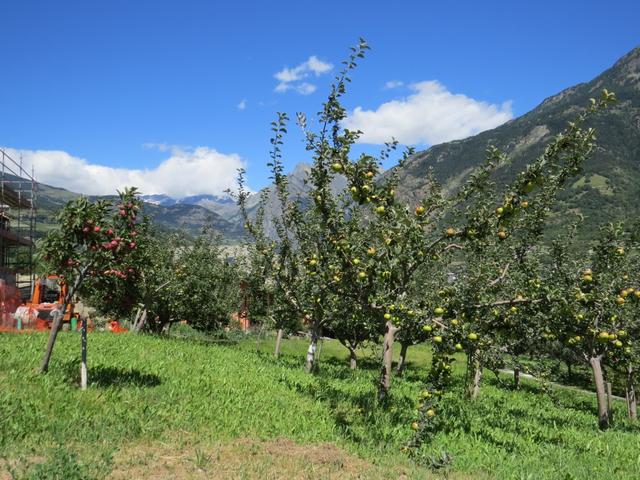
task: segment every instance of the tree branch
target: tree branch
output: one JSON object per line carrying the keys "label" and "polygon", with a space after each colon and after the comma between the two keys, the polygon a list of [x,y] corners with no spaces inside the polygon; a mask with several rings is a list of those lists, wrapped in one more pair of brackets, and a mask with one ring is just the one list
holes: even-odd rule
{"label": "tree branch", "polygon": [[494,286],[500,282],[505,278],[511,263],[507,263],[506,265],[499,276],[488,284],[490,287]]}
{"label": "tree branch", "polygon": [[[437,319],[432,319],[432,322],[442,328],[446,330],[449,328],[443,323],[436,318]],[[442,317],[437,317],[440,318]]]}
{"label": "tree branch", "polygon": [[543,299],[527,299],[524,298],[520,299],[502,300],[494,302],[481,304],[475,304],[473,308],[481,308],[501,306],[507,305],[524,304],[531,304],[540,303]]}
{"label": "tree branch", "polygon": [[443,251],[447,251],[450,249],[459,249],[461,250],[465,248],[461,245],[452,243],[452,244],[447,245],[443,250]]}

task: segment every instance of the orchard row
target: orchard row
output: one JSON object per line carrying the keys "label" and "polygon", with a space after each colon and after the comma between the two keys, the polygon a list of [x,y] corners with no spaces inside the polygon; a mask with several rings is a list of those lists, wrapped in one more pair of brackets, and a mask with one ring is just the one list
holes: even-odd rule
{"label": "orchard row", "polygon": [[[307,198],[291,196],[281,154],[290,118],[282,112],[274,123],[270,163],[277,206],[267,190],[262,193],[257,210],[249,211],[243,171],[239,176],[238,201],[250,239],[234,263],[229,263],[211,235],[204,235],[192,243],[158,235],[139,214],[141,205],[134,189],[123,191],[116,206],[79,200],[68,205],[59,216],[59,227],[38,246],[46,270],[64,275],[71,287],[66,303],[77,293],[105,314],[129,316],[137,312],[133,327],[158,332],[172,322],[187,320],[198,329],[213,330],[228,323],[232,312],[247,310],[250,317],[281,333],[305,327],[311,336],[305,364],[311,373],[316,367],[318,339],[324,334],[337,339],[350,351],[352,369],[357,367],[357,348],[365,342],[380,345],[381,371],[377,392],[380,404],[386,403],[392,384],[392,351],[396,342],[401,349],[397,375],[401,374],[409,347],[428,342],[435,353],[429,371],[424,371],[424,386],[415,420],[408,426],[416,431],[407,448],[418,446],[437,431],[440,399],[450,389],[452,362],[464,353],[467,363],[467,394],[471,400],[479,394],[483,369],[512,368],[517,383],[522,360],[560,359],[569,364],[583,363],[592,370],[598,401],[599,427],[609,427],[605,371],[625,375],[630,418],[636,419],[634,383],[640,357],[640,290],[639,235],[637,225],[604,225],[597,244],[586,246],[575,243],[579,217],[555,238],[549,238],[547,230],[559,191],[579,172],[595,146],[595,131],[586,123],[615,100],[615,95],[604,90],[600,99],[593,99],[551,142],[540,155],[506,185],[496,183],[495,171],[510,160],[496,148],[488,148],[486,159],[456,192],[445,191],[430,172],[420,202],[410,203],[399,194],[400,168],[411,160],[412,150],[405,151],[397,166],[383,173],[381,166],[397,149],[397,142],[389,142],[378,156],[364,154],[352,159],[351,149],[362,133],[341,128],[347,112],[341,103],[351,72],[369,48],[363,40],[351,52],[318,115],[318,130],[310,130],[305,115],[296,115],[313,161],[307,180]],[[55,325],[42,369],[46,370],[57,330]],[[337,175],[346,178],[346,188],[335,193]]]}

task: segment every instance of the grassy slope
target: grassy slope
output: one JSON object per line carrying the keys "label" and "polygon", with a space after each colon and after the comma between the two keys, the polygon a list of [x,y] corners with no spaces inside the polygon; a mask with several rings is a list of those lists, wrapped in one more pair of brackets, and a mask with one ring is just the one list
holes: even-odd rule
{"label": "grassy slope", "polygon": [[[288,340],[284,346],[284,358],[276,362],[271,356],[272,341],[248,341],[234,346],[210,345],[185,340],[95,333],[90,336],[90,389],[85,393],[76,390],[79,336],[63,333],[55,350],[51,373],[45,377],[33,374],[46,339],[42,334],[0,335],[0,451],[15,464],[17,458],[46,459],[51,466],[71,464],[82,473],[77,477],[100,476],[122,464],[122,459],[143,446],[156,445],[178,451],[190,450],[193,464],[209,463],[210,456],[196,453],[215,450],[221,452],[237,438],[265,441],[284,437],[301,444],[330,442],[365,461],[357,467],[369,478],[396,478],[403,472],[411,478],[426,478],[426,471],[410,464],[398,451],[409,436],[428,352],[422,348],[410,351],[411,366],[405,378],[394,380],[392,405],[384,411],[373,403],[377,365],[365,351],[361,369],[352,373],[346,366],[346,352],[334,342],[324,342],[320,373],[312,377],[302,372],[304,341]],[[595,430],[594,399],[562,390],[546,396],[530,383],[520,393],[499,387],[489,376],[479,401],[472,405],[459,400],[458,392],[450,393],[439,416],[445,429],[427,449],[430,454],[445,449],[453,455],[453,472],[486,473],[488,478],[611,478],[636,478],[640,463],[640,430],[620,422],[616,428],[602,434]],[[282,465],[256,454],[250,470],[235,478],[256,478],[268,470],[259,470],[278,464],[284,478],[348,478],[344,459],[335,464],[331,473],[302,476],[306,461]],[[618,419],[624,416],[624,404],[616,405]],[[26,470],[34,477],[37,467]],[[55,445],[66,445],[53,454]]]}

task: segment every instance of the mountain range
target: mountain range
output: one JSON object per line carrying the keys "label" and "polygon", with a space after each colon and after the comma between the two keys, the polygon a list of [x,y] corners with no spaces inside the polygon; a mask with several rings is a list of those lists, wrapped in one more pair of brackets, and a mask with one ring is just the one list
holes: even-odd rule
{"label": "mountain range", "polygon": [[618,220],[635,219],[640,211],[640,46],[623,57],[610,68],[591,81],[573,86],[545,100],[533,110],[496,128],[465,139],[436,145],[411,157],[400,171],[399,194],[412,203],[417,202],[426,189],[425,174],[430,167],[445,190],[454,191],[483,159],[488,146],[493,145],[509,155],[510,162],[498,171],[497,181],[508,182],[530,161],[540,155],[553,136],[561,131],[589,102],[589,98],[598,98],[604,88],[616,94],[618,102],[603,113],[589,120],[589,126],[595,127],[597,132],[597,149],[584,165],[584,170],[561,194],[555,217],[556,223],[567,217],[564,213],[571,212],[584,215],[584,222],[580,232],[583,239],[591,237],[599,225]]}
{"label": "mountain range", "polygon": [[[237,243],[243,236],[243,223],[236,220],[227,220],[221,212],[225,212],[225,208],[229,208],[237,213],[237,208],[233,199],[229,197],[203,196],[196,196],[185,199],[176,200],[164,195],[143,196],[144,204],[144,213],[149,216],[158,227],[165,230],[182,229],[193,235],[198,234],[204,227],[210,227],[222,235],[228,243]],[[37,187],[37,210],[36,225],[38,235],[42,235],[55,226],[55,213],[65,205],[63,204],[81,195],[61,188],[39,183]],[[91,199],[114,199],[114,196],[90,196]]]}
{"label": "mountain range", "polygon": [[[496,128],[465,139],[435,145],[410,157],[400,170],[399,196],[412,203],[417,203],[426,190],[426,171],[432,169],[446,191],[455,191],[476,166],[482,162],[488,145],[494,145],[509,155],[510,162],[500,168],[496,177],[497,182],[507,182],[528,163],[542,152],[545,146],[589,101],[589,97],[598,97],[603,87],[616,93],[619,102],[604,113],[592,119],[589,124],[597,129],[599,148],[585,164],[583,173],[574,179],[562,195],[554,217],[557,224],[567,217],[566,211],[584,215],[583,237],[590,238],[598,225],[615,220],[635,218],[640,210],[640,46],[623,57],[610,68],[591,81],[573,86],[545,100],[533,110]],[[243,223],[233,199],[223,195],[198,195],[177,199],[164,195],[145,195],[145,211],[162,228],[182,228],[195,234],[205,226],[211,226],[218,231],[231,243],[239,241],[243,234]],[[40,232],[52,227],[52,216],[66,201],[78,195],[63,189],[42,184],[38,188],[38,205]],[[305,182],[310,166],[302,163],[288,176],[291,196],[305,197],[307,192]],[[268,188],[267,217],[278,213],[279,207],[273,189]],[[256,193],[248,197],[249,212],[255,211],[260,196]],[[345,186],[345,179],[337,176],[332,187],[336,192]]]}

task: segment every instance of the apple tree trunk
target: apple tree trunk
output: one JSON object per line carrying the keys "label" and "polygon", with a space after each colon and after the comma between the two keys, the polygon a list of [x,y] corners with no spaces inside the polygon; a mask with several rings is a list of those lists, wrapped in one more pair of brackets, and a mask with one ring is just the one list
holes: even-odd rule
{"label": "apple tree trunk", "polygon": [[348,349],[349,349],[350,359],[350,369],[355,370],[357,367],[357,357],[356,348],[352,346],[349,346]]}
{"label": "apple tree trunk", "polygon": [[401,342],[401,347],[399,355],[398,366],[397,364],[396,374],[399,378],[402,374],[406,364],[406,359],[407,351],[409,347],[410,346],[408,342],[403,342],[402,344]]}
{"label": "apple tree trunk", "polygon": [[596,391],[596,395],[598,411],[598,427],[603,430],[608,428],[610,422],[608,405],[604,379],[601,363],[601,356],[596,357],[592,357],[589,361],[592,370]]}
{"label": "apple tree trunk", "polygon": [[389,320],[386,324],[386,331],[383,344],[383,361],[378,388],[378,397],[379,401],[384,401],[388,394],[391,384],[392,365],[393,357],[393,346],[395,335],[398,330]]}
{"label": "apple tree trunk", "polygon": [[514,387],[517,391],[520,387],[520,366],[518,365],[517,364],[514,368],[514,373],[513,371],[514,377]]}
{"label": "apple tree trunk", "polygon": [[467,397],[474,400],[478,397],[480,390],[483,371],[482,363],[480,359],[480,354],[478,350],[476,350],[468,356],[467,363]]}
{"label": "apple tree trunk", "polygon": [[637,400],[635,391],[634,372],[632,366],[628,366],[627,370],[626,389],[626,396],[628,412],[628,416],[631,421],[637,421]]}
{"label": "apple tree trunk", "polygon": [[318,340],[319,336],[317,327],[314,326],[311,331],[311,337],[309,346],[307,351],[306,360],[306,371],[309,373],[313,372],[316,366],[316,355]]}
{"label": "apple tree trunk", "polygon": [[607,404],[608,414],[609,418],[609,422],[612,423],[613,421],[613,403],[612,386],[611,382],[606,382]]}
{"label": "apple tree trunk", "polygon": [[148,313],[147,309],[145,308],[144,308],[140,310],[139,309],[133,324],[132,330],[135,334],[141,332],[145,325]]}
{"label": "apple tree trunk", "polygon": [[572,362],[568,360],[565,360],[565,363],[567,367],[567,378],[569,382],[573,379],[573,375]]}
{"label": "apple tree trunk", "polygon": [[45,373],[48,371],[49,365],[53,350],[57,337],[62,325],[65,312],[67,307],[66,303],[62,306],[62,311],[58,310],[52,310],[53,317],[53,321],[44,356],[41,365],[40,369],[40,373]]}
{"label": "apple tree trunk", "polygon": [[279,358],[280,354],[282,337],[283,337],[283,329],[278,329],[277,334],[274,353],[275,358]]}
{"label": "apple tree trunk", "polygon": [[40,373],[47,373],[52,353],[58,333],[61,328],[66,311],[74,296],[82,284],[87,273],[91,267],[93,262],[89,262],[79,271],[73,285],[69,290],[64,298],[62,307],[59,315],[55,316],[41,365],[40,369]]}

